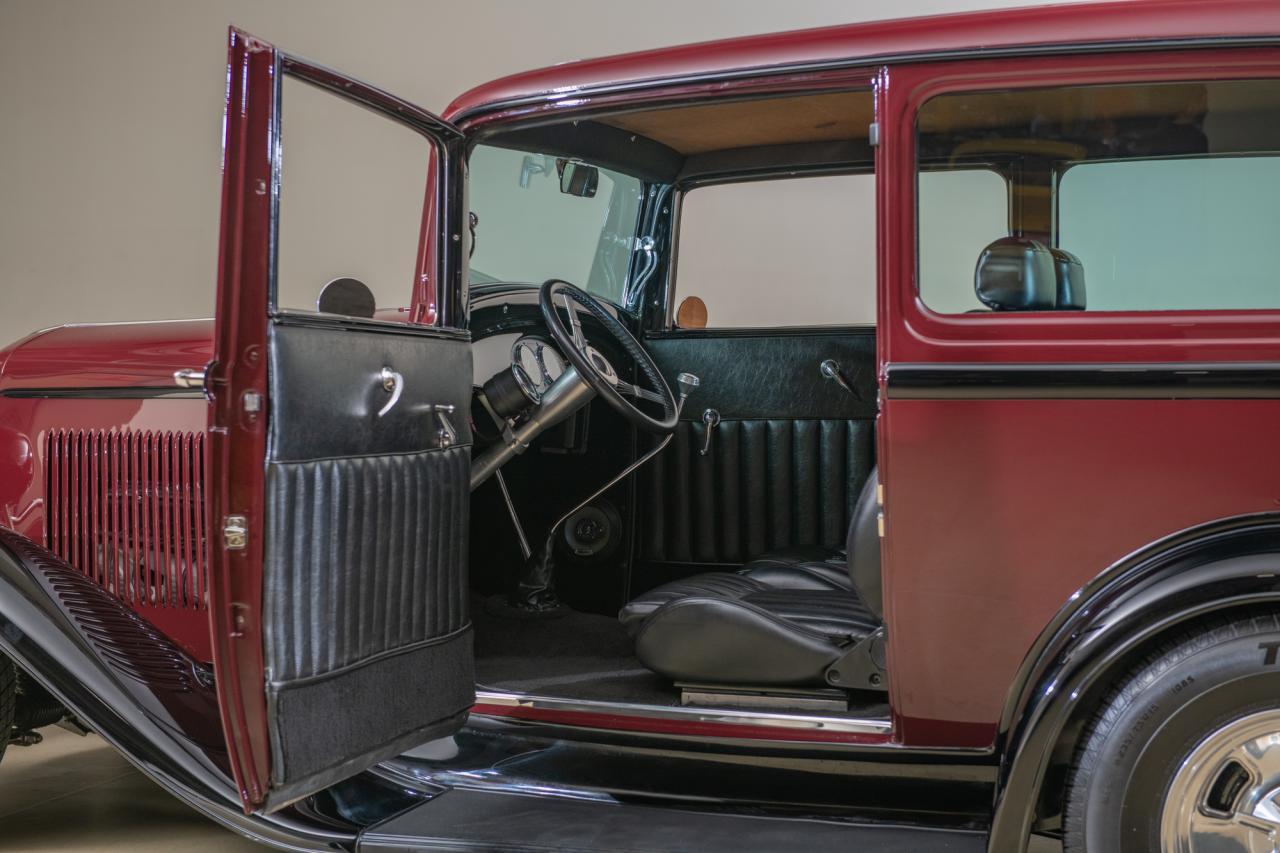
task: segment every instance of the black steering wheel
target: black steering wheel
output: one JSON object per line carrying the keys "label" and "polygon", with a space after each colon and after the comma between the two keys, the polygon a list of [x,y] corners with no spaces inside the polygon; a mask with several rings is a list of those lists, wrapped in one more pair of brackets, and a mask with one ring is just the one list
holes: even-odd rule
{"label": "black steering wheel", "polygon": [[[597,299],[566,281],[551,279],[542,284],[539,295],[539,305],[549,333],[559,348],[593,390],[626,419],[638,428],[651,433],[664,434],[673,432],[677,424],[678,408],[673,393],[647,352],[621,322],[612,315]],[[610,362],[586,340],[572,302],[582,305],[613,336],[624,351],[635,363],[648,388],[622,380]],[[650,416],[623,395],[660,404],[664,410],[661,418]],[[557,308],[557,300],[567,311],[570,328],[566,327]]]}

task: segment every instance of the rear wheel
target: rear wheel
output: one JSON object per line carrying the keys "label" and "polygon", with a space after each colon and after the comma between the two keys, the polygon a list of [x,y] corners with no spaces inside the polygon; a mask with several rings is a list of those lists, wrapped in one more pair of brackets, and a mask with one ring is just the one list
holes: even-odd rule
{"label": "rear wheel", "polygon": [[1274,851],[1280,836],[1280,619],[1270,613],[1208,624],[1162,645],[1118,685],[1091,722],[1071,773],[1066,796],[1064,853],[1150,853],[1204,853],[1208,851]]}
{"label": "rear wheel", "polygon": [[17,687],[17,670],[11,660],[0,652],[0,761],[2,759],[12,733]]}

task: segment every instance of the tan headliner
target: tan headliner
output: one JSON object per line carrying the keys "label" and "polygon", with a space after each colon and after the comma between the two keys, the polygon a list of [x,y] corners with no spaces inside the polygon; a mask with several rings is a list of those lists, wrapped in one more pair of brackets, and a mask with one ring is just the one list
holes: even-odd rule
{"label": "tan headliner", "polygon": [[784,144],[866,139],[873,112],[871,92],[862,91],[781,97],[644,111],[601,118],[602,123],[650,138],[686,155],[731,149]]}

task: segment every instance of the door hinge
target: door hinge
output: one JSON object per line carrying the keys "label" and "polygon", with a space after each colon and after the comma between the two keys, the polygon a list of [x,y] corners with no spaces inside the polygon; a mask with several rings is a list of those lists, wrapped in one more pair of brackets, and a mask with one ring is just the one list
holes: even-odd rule
{"label": "door hinge", "polygon": [[869,124],[868,137],[870,146],[875,147],[880,144],[880,127],[878,122],[873,122]]}
{"label": "door hinge", "polygon": [[248,541],[247,517],[240,515],[232,515],[225,518],[223,529],[223,541],[225,550],[242,550],[246,548]]}

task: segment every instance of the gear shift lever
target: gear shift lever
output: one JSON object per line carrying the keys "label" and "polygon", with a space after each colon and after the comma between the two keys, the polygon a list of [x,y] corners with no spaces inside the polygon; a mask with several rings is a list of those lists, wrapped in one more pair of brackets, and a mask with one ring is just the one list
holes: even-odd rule
{"label": "gear shift lever", "polygon": [[[668,445],[674,436],[673,431],[654,447],[564,514],[552,524],[542,545],[526,562],[511,600],[511,607],[525,612],[545,614],[552,617],[565,609],[555,592],[555,565],[553,555],[554,535],[565,521],[654,457]],[[687,399],[701,384],[698,376],[683,371],[677,377],[678,396],[677,407],[677,420]]]}
{"label": "gear shift lever", "polygon": [[678,410],[682,408],[684,401],[700,386],[700,380],[698,376],[687,372],[683,372],[677,375],[677,383],[679,394]]}

